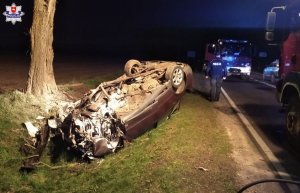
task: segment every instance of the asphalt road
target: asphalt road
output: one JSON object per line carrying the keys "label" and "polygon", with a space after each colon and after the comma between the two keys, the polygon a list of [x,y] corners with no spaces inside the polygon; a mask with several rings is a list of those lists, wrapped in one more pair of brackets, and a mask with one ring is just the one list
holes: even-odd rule
{"label": "asphalt road", "polygon": [[299,157],[290,147],[287,142],[285,134],[285,112],[282,112],[282,108],[280,104],[276,101],[275,96],[275,88],[266,85],[256,81],[252,79],[248,80],[242,80],[237,77],[228,77],[223,83],[222,87],[224,89],[256,130],[275,155],[280,161],[283,166],[292,177],[298,180],[300,179],[300,161]]}

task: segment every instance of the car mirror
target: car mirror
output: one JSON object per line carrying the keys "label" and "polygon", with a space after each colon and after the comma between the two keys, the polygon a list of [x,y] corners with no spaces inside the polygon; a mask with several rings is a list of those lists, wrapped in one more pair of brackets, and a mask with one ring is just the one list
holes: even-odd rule
{"label": "car mirror", "polygon": [[267,14],[266,27],[266,31],[271,32],[269,31],[274,31],[276,19],[276,13],[271,11],[272,12],[268,12]]}

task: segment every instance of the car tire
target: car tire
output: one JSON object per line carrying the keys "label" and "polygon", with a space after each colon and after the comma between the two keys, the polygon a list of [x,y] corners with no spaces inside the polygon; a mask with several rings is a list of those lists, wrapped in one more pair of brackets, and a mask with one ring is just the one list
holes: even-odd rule
{"label": "car tire", "polygon": [[287,111],[286,116],[286,130],[288,141],[296,151],[299,151],[300,149],[300,102],[299,98],[295,97],[292,97],[289,102]]}
{"label": "car tire", "polygon": [[126,75],[130,77],[140,73],[139,66],[140,68],[141,64],[138,60],[130,59],[132,60],[127,61],[126,65],[125,63],[124,71]]}
{"label": "car tire", "polygon": [[181,94],[185,89],[185,74],[182,68],[183,67],[177,66],[171,66],[167,68],[165,75],[166,79],[171,81],[171,84],[174,89],[176,92],[176,94]]}

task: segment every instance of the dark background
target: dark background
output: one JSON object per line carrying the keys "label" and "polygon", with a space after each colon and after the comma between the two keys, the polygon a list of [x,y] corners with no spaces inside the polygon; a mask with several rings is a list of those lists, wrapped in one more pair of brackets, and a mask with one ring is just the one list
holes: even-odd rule
{"label": "dark background", "polygon": [[[287,0],[265,0],[261,1],[245,0],[180,0],[176,1],[166,0],[153,0],[149,1],[133,0],[123,1],[125,0],[106,1],[88,0],[84,1],[74,0],[58,0],[55,18],[54,41],[54,48],[56,56],[65,55],[86,55],[91,57],[118,58],[128,58],[170,60],[187,61],[186,54],[188,50],[196,51],[196,62],[203,60],[204,48],[205,44],[220,38],[248,39],[256,46],[255,53],[265,49],[264,31],[266,14],[273,6],[279,6],[287,4]],[[29,55],[30,45],[29,32],[32,20],[33,0],[17,0],[13,1],[5,0],[0,2],[0,10],[1,14],[0,21],[0,50],[2,54],[13,52]],[[26,13],[22,18],[22,22],[18,22],[14,25],[9,22],[5,22],[5,18],[2,14],[5,10],[5,5],[9,5],[13,2],[17,5],[22,5],[22,11]]]}

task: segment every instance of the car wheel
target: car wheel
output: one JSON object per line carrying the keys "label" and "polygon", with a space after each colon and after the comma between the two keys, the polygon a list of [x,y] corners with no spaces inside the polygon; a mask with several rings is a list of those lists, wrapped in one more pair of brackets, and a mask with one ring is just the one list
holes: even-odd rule
{"label": "car wheel", "polygon": [[183,67],[177,66],[171,66],[167,68],[165,75],[166,79],[171,81],[171,84],[174,89],[176,92],[176,94],[181,94],[185,89],[185,74],[182,68]]}
{"label": "car wheel", "polygon": [[140,73],[140,69],[141,63],[137,60],[132,59],[128,61],[127,61],[126,65],[125,63],[124,71],[126,75],[130,77],[139,73]]}
{"label": "car wheel", "polygon": [[171,80],[172,86],[175,88],[177,88],[183,83],[184,79],[184,73],[183,69],[179,66],[170,66],[172,67],[168,67],[166,73],[166,79]]}
{"label": "car wheel", "polygon": [[288,105],[288,107],[286,115],[286,125],[287,131],[286,129],[287,134],[287,137],[289,142],[297,151],[300,150],[300,102],[298,98],[296,97],[292,97]]}

